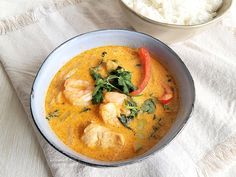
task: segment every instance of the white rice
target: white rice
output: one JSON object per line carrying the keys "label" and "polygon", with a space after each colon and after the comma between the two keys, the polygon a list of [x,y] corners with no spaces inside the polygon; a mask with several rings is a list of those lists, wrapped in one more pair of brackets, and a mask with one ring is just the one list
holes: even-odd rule
{"label": "white rice", "polygon": [[156,21],[165,23],[183,25],[191,25],[200,24],[209,21],[215,17],[217,13],[215,12],[221,7],[222,3],[222,0],[124,0],[122,1],[135,11],[146,17]]}

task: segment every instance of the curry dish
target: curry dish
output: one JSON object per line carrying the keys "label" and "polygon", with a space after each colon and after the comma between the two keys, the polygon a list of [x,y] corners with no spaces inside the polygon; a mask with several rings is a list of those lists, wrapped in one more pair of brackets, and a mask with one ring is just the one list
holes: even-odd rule
{"label": "curry dish", "polygon": [[61,141],[75,151],[91,158],[104,161],[116,161],[131,158],[144,153],[154,146],[168,131],[175,120],[178,110],[179,103],[178,96],[178,91],[174,79],[166,69],[158,62],[158,58],[154,59],[145,48],[136,49],[123,46],[105,46],[86,51],[73,58],[60,69],[51,82],[47,92],[45,104],[46,117],[52,129]]}

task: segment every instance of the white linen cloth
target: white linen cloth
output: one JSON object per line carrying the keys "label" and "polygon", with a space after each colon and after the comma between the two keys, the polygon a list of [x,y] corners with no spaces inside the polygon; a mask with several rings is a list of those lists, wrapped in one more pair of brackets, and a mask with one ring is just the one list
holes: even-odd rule
{"label": "white linen cloth", "polygon": [[[195,82],[196,90],[196,99],[194,111],[186,126],[180,134],[166,147],[161,151],[147,159],[139,163],[122,167],[114,168],[97,168],[85,166],[66,157],[58,152],[53,148],[36,132],[41,145],[52,173],[56,177],[77,177],[75,176],[102,177],[106,176],[113,177],[160,177],[169,177],[224,176],[226,170],[231,166],[236,164],[236,47],[236,32],[235,23],[233,23],[233,15],[229,15],[225,20],[219,23],[207,31],[185,42],[176,44],[170,46],[182,59],[189,69]],[[32,120],[29,108],[29,97],[33,80],[37,71],[45,58],[54,48],[64,41],[78,34],[97,29],[112,28],[130,28],[123,13],[119,7],[117,0],[103,0],[93,1],[86,0],[61,3],[65,6],[58,5],[47,7],[39,7],[20,17],[0,22],[0,30],[2,34],[0,37],[0,59],[29,117],[30,122]]]}

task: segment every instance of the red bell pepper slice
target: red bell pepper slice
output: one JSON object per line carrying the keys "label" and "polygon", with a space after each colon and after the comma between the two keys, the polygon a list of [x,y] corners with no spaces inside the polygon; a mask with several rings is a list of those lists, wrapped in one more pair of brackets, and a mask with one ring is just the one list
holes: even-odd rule
{"label": "red bell pepper slice", "polygon": [[173,92],[169,86],[165,84],[162,84],[163,89],[164,87],[164,92],[163,96],[159,98],[159,101],[163,104],[168,104],[171,100],[173,97]]}
{"label": "red bell pepper slice", "polygon": [[150,79],[151,75],[151,58],[149,53],[147,49],[142,47],[143,48],[139,48],[138,51],[141,61],[141,63],[143,70],[143,76],[140,84],[137,89],[132,92],[131,93],[132,96],[138,95],[144,90],[148,83]]}

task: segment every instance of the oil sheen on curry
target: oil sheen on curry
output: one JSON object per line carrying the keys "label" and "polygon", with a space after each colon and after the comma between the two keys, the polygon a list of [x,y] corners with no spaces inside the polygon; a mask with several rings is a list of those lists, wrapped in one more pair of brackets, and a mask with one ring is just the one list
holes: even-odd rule
{"label": "oil sheen on curry", "polygon": [[46,97],[46,117],[52,129],[59,138],[64,143],[75,151],[91,158],[104,161],[117,161],[131,158],[144,153],[154,146],[167,132],[175,120],[179,105],[178,96],[178,91],[174,79],[166,69],[154,57],[150,55],[147,49],[143,48],[131,48],[123,46],[105,46],[85,51],[72,59],[60,69],[51,82]]}

